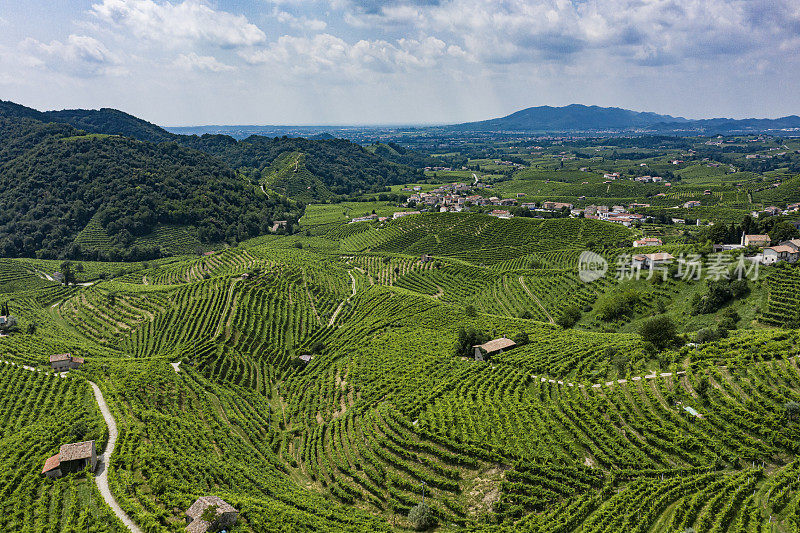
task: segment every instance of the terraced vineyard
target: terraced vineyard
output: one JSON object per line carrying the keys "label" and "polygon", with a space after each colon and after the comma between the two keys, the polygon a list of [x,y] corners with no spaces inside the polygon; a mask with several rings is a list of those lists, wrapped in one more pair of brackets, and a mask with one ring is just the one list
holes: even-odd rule
{"label": "terraced vineyard", "polygon": [[[45,458],[61,444],[79,438],[107,439],[86,379],[99,383],[117,419],[120,434],[108,469],[110,487],[119,504],[144,532],[183,531],[183,513],[198,496],[217,494],[241,512],[233,531],[399,531],[411,529],[423,498],[440,531],[637,532],[789,532],[800,528],[800,423],[792,405],[800,402],[800,334],[786,327],[795,305],[796,268],[772,269],[765,283],[767,300],[758,320],[715,340],[666,347],[655,354],[638,332],[600,332],[594,309],[598,298],[622,286],[612,278],[583,284],[574,267],[583,246],[631,236],[626,228],[590,220],[498,220],[484,215],[413,215],[384,225],[257,240],[208,255],[179,256],[125,269],[87,262],[84,271],[106,274],[91,285],[64,286],[41,278],[33,260],[0,260],[0,279],[20,330],[0,339],[2,358],[45,371],[0,364],[3,511],[0,524],[17,531],[123,531],[84,472],[53,481],[37,475]],[[661,300],[686,298],[687,284],[641,281],[636,313],[652,316]],[[520,345],[479,362],[457,344],[468,330],[483,338],[514,337]],[[63,379],[47,372],[49,355],[64,351],[86,358],[86,363]],[[570,330],[555,324],[572,305],[590,316]],[[603,251],[612,259],[627,247]],[[751,303],[762,297],[754,286]]]}
{"label": "terraced vineyard", "polygon": [[769,292],[766,308],[763,312],[763,321],[767,323],[795,328],[800,326],[800,271],[797,267],[782,266],[770,272],[766,282]]}
{"label": "terraced vineyard", "polygon": [[40,473],[46,459],[58,450],[61,443],[95,439],[102,449],[105,428],[88,385],[83,381],[75,379],[62,379],[54,375],[35,372],[0,362],[0,390],[2,418],[0,424],[2,478],[0,482],[4,495],[0,524],[7,531],[64,531],[123,532],[124,528],[105,505],[92,480],[85,477],[68,476],[54,481],[45,479]]}

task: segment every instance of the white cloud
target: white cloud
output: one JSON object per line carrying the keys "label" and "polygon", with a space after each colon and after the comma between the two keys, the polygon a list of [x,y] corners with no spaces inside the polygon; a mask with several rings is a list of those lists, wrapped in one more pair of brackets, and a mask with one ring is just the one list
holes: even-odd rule
{"label": "white cloud", "polygon": [[104,0],[91,6],[91,13],[103,22],[114,27],[125,28],[137,37],[154,42],[170,45],[204,43],[224,47],[239,47],[256,45],[266,41],[265,33],[244,16],[214,9],[201,0],[184,0],[179,3],[164,2],[160,3],[153,0]]}
{"label": "white cloud", "polygon": [[121,61],[118,55],[109,51],[105,45],[91,36],[70,34],[65,42],[54,40],[49,43],[43,43],[37,40],[29,38],[20,43],[20,49],[28,55],[32,63],[38,66],[44,66],[52,70],[58,71],[83,77],[105,74],[119,75],[127,73],[120,65]]}
{"label": "white cloud", "polygon": [[793,0],[593,0],[543,0],[535,2],[527,0],[402,0],[390,3],[373,0],[349,0],[344,10],[343,19],[355,28],[379,28],[386,32],[403,32],[414,31],[438,35],[462,46],[466,52],[488,64],[535,62],[542,60],[570,62],[582,51],[596,50],[637,63],[652,65],[689,60],[708,60],[723,55],[740,54],[779,47],[800,33],[800,4]]}
{"label": "white cloud", "polygon": [[186,70],[192,70],[216,72],[222,72],[235,70],[235,67],[221,62],[212,56],[201,56],[193,52],[188,54],[180,54],[173,63],[174,66]]}
{"label": "white cloud", "polygon": [[314,31],[321,31],[327,28],[327,22],[314,18],[310,18],[303,16],[297,16],[285,11],[275,8],[272,15],[281,23],[289,26],[295,29]]}
{"label": "white cloud", "polygon": [[433,67],[450,58],[463,58],[465,52],[456,46],[449,46],[441,40],[431,37],[419,40],[409,39],[399,39],[393,43],[382,40],[360,40],[352,44],[331,34],[324,33],[308,37],[299,37],[284,35],[265,49],[244,52],[239,53],[248,63],[280,66],[296,75],[308,75],[320,73],[329,73],[342,77],[353,77],[360,76],[368,72],[389,74]]}

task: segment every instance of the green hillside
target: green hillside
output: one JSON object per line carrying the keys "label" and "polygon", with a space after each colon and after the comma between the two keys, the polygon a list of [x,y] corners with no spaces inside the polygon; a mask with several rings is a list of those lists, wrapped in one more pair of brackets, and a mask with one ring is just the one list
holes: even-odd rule
{"label": "green hillside", "polygon": [[[104,441],[84,380],[97,382],[112,407],[120,432],[108,480],[122,509],[145,531],[181,531],[183,511],[200,495],[217,494],[242,512],[233,531],[256,532],[275,530],[396,531],[411,529],[422,491],[439,530],[523,531],[737,531],[772,523],[790,530],[800,498],[795,485],[800,426],[783,416],[786,402],[800,400],[795,329],[797,266],[774,268],[733,306],[742,316],[727,337],[690,346],[681,340],[654,353],[632,325],[666,313],[691,340],[705,321],[682,313],[692,294],[707,291],[705,283],[680,280],[582,283],[576,276],[577,256],[589,244],[612,260],[627,249],[600,245],[631,239],[630,229],[594,220],[501,220],[483,215],[441,214],[411,215],[389,223],[340,224],[318,216],[324,234],[261,237],[215,254],[104,268],[104,263],[83,262],[84,271],[109,273],[91,286],[63,286],[38,277],[58,266],[20,259],[0,261],[0,282],[20,330],[0,340],[5,359],[44,370],[50,354],[68,351],[88,361],[65,379],[6,365],[0,379],[9,390],[33,390],[35,395],[5,394],[5,412],[20,413],[6,432],[7,476],[26,480],[6,490],[6,504],[19,511],[0,513],[0,524],[9,530],[61,517],[61,529],[85,523],[91,515],[112,532],[116,526],[83,473],[56,483],[31,475],[60,442],[84,436]],[[456,348],[468,330],[485,338],[512,337],[522,344],[481,363]],[[633,291],[640,297],[629,315],[597,320],[604,295]],[[82,406],[52,434],[42,405],[55,405],[65,393]],[[551,323],[577,302],[585,316],[570,329]],[[421,253],[433,253],[434,261],[420,262]],[[24,460],[10,460],[25,448]]]}
{"label": "green hillside", "polygon": [[263,184],[265,188],[275,191],[284,196],[291,197],[305,202],[330,200],[332,194],[319,178],[310,172],[307,167],[305,154],[297,151],[280,155],[264,173]]}
{"label": "green hillside", "polygon": [[[159,224],[184,225],[201,243],[210,244],[243,239],[266,232],[272,218],[299,218],[297,208],[290,201],[267,198],[254,184],[244,180],[223,163],[204,153],[169,144],[156,145],[116,136],[83,135],[67,126],[15,119],[0,118],[0,205],[3,213],[0,219],[0,249],[4,256],[32,256],[55,258],[60,256],[114,259],[141,259],[162,256],[159,245],[141,245],[135,241],[152,233]],[[75,240],[91,219],[97,221],[109,238],[112,251],[95,248],[83,250]]]}
{"label": "green hillside", "polygon": [[[493,533],[791,533],[800,529],[800,262],[792,262],[800,215],[794,208],[800,140],[767,136],[571,138],[431,133],[395,130],[407,143],[369,139],[363,147],[341,139],[248,138],[240,141],[221,135],[163,137],[159,127],[113,110],[43,113],[0,101],[0,305],[12,318],[0,317],[0,527],[9,532],[186,532],[185,511],[201,496],[218,496],[240,512],[229,533],[422,531]],[[51,479],[40,473],[62,444],[94,439],[101,466]],[[765,249],[732,246],[743,234],[768,234],[782,262],[756,261]],[[546,202],[566,201],[579,209],[603,205],[627,218],[610,221]],[[54,373],[49,356],[67,353],[84,361],[76,369]],[[434,153],[455,170],[417,171]],[[657,120],[614,111],[608,119]],[[586,251],[598,277],[587,279]],[[664,263],[636,269],[644,260]]]}

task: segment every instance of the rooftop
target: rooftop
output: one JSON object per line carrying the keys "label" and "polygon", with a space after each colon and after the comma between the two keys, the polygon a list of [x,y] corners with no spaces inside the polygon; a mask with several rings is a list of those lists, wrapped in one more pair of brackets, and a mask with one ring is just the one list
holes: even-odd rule
{"label": "rooftop", "polygon": [[59,456],[60,461],[63,462],[91,458],[94,447],[94,441],[86,441],[82,442],[62,445],[60,449]]}
{"label": "rooftop", "polygon": [[217,506],[217,515],[226,512],[236,512],[236,509],[218,496],[204,496],[197,499],[186,512],[186,515],[194,520],[199,519],[207,508],[213,506]]}
{"label": "rooftop", "polygon": [[46,473],[60,467],[60,459],[59,454],[55,454],[47,459],[42,470],[42,474]]}
{"label": "rooftop", "polygon": [[49,359],[51,363],[55,362],[66,361],[71,359],[71,354],[69,353],[62,353],[64,354],[51,355]]}
{"label": "rooftop", "polygon": [[510,339],[503,337],[504,338],[495,339],[487,342],[481,345],[477,345],[473,347],[479,347],[486,351],[487,353],[491,353],[500,350],[510,348],[516,346],[516,343]]}
{"label": "rooftop", "polygon": [[789,253],[796,253],[796,250],[790,246],[786,245],[777,245],[779,246],[774,246],[766,249],[769,250],[773,250],[780,253],[784,252]]}

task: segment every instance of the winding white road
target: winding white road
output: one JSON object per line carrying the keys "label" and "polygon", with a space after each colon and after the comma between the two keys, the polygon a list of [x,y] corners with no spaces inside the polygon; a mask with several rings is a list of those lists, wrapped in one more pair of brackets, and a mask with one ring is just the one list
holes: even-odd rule
{"label": "winding white road", "polygon": [[111,413],[99,387],[93,381],[88,381],[93,390],[99,408],[108,427],[109,435],[107,444],[103,453],[98,458],[98,466],[95,480],[99,490],[105,501],[124,525],[133,533],[144,533],[124,511],[117,502],[110,490],[108,483],[108,464],[115,447],[118,434],[116,423],[114,418]]}
{"label": "winding white road", "polygon": [[[109,437],[103,454],[98,457],[98,463],[95,480],[99,490],[105,501],[120,520],[132,533],[144,533],[141,529],[136,525],[119,505],[110,490],[108,483],[108,471],[107,466],[116,443],[118,432],[115,420],[111,413],[99,387],[94,382],[87,380],[92,389],[99,408],[109,430]],[[28,371],[41,372],[40,369],[5,360],[0,360],[0,363],[20,367]],[[68,372],[56,374],[63,378],[67,377]]]}

